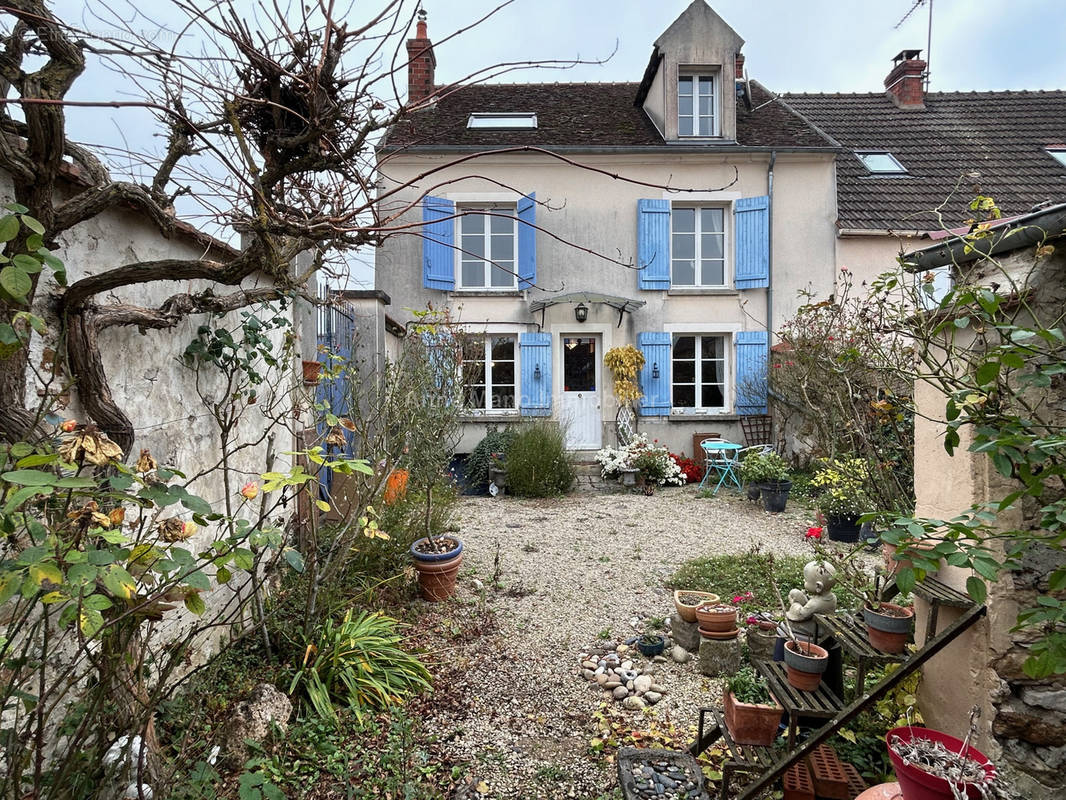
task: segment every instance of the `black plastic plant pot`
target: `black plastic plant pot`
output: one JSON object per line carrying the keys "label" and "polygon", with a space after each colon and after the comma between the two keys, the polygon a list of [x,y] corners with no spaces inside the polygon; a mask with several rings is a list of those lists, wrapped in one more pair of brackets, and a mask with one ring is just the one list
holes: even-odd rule
{"label": "black plastic plant pot", "polygon": [[856,518],[829,518],[827,521],[827,532],[830,540],[848,543],[854,543],[859,541],[862,527]]}
{"label": "black plastic plant pot", "polygon": [[771,482],[765,482],[759,485],[759,489],[763,500],[765,511],[773,513],[779,513],[784,511],[791,488],[791,481],[773,481]]}
{"label": "black plastic plant pot", "polygon": [[637,647],[644,656],[650,658],[661,654],[665,647],[665,639],[660,635],[653,635],[654,641],[647,642],[642,638],[637,640]]}

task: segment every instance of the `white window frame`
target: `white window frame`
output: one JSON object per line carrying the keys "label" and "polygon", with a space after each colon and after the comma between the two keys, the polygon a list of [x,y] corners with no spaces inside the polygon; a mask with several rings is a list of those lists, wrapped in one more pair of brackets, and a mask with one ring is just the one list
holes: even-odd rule
{"label": "white window frame", "polygon": [[[471,341],[477,339],[481,346],[480,362],[485,366],[485,405],[481,407],[466,406],[466,386],[465,374],[463,381],[463,391],[464,413],[473,416],[498,416],[519,414],[519,405],[521,397],[521,374],[519,332],[512,329],[493,331],[488,330],[471,337]],[[492,404],[492,364],[490,344],[495,338],[509,338],[513,343],[513,363],[514,367],[513,400],[514,406],[510,408],[495,408]]]}
{"label": "white window frame", "polygon": [[467,128],[472,129],[536,129],[538,125],[536,113],[528,112],[512,112],[502,113],[474,112],[469,115],[468,119]]}
{"label": "white window frame", "polygon": [[[733,372],[734,365],[731,357],[733,338],[730,332],[699,330],[673,330],[671,334],[671,366],[670,383],[671,415],[700,414],[726,414],[732,410]],[[702,380],[703,360],[701,356],[701,340],[705,337],[715,337],[721,340],[722,346],[721,360],[723,365],[721,386],[722,406],[703,406],[698,404],[702,399],[704,381]],[[673,406],[674,388],[678,383],[674,366],[676,360],[675,353],[677,343],[680,337],[694,337],[695,384],[686,382],[682,385],[694,385],[695,398],[696,406]]]}
{"label": "white window frame", "polygon": [[[704,139],[720,137],[721,127],[721,70],[715,68],[694,66],[679,68],[675,88],[677,136],[681,139]],[[699,133],[699,120],[706,115],[700,115],[698,100],[700,96],[698,89],[701,79],[709,79],[711,84],[710,98],[711,114],[711,133]],[[692,80],[693,94],[692,115],[682,115],[680,106],[681,90],[681,80],[688,77]],[[684,117],[692,119],[692,133],[681,134],[681,119]]]}
{"label": "white window frame", "polygon": [[[907,174],[907,170],[891,151],[885,150],[856,150],[855,154],[859,161],[868,172],[874,175],[886,175]],[[865,156],[884,156],[891,160],[895,167],[886,169],[874,169],[870,167],[864,159]]]}
{"label": "white window frame", "polygon": [[1061,166],[1066,167],[1066,146],[1053,146],[1045,148],[1045,152],[1049,155]]}
{"label": "white window frame", "polygon": [[[730,221],[732,217],[732,203],[701,202],[687,202],[671,204],[670,215],[670,288],[687,289],[723,289],[732,287],[732,262],[730,247]],[[674,236],[674,212],[681,209],[694,209],[696,222],[694,234],[695,240],[694,256],[696,277],[702,277],[702,233],[700,229],[701,211],[705,209],[717,209],[722,211],[722,284],[701,283],[683,284],[674,282],[674,263],[675,259]]]}
{"label": "white window frame", "polygon": [[[455,283],[456,291],[475,292],[512,292],[517,290],[519,264],[517,203],[507,202],[474,202],[456,206],[456,228]],[[494,219],[499,219],[500,215],[493,212],[508,211],[512,217],[511,235],[512,239],[512,254],[511,283],[506,286],[492,286],[491,282],[493,261],[491,257],[491,227]],[[464,236],[463,227],[466,220],[474,216],[483,216],[485,220],[484,229],[482,233],[484,257],[480,259],[474,258],[464,247]],[[464,282],[464,263],[475,263],[480,261],[482,265],[484,284],[467,286]]]}

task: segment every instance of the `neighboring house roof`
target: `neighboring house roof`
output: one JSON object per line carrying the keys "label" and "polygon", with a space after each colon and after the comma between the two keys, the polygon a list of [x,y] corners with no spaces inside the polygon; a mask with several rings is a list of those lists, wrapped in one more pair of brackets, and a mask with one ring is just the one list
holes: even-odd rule
{"label": "neighboring house roof", "polygon": [[[967,208],[976,188],[995,200],[1005,215],[1024,214],[1037,204],[1066,197],[1066,168],[1045,152],[1045,147],[1066,145],[1066,91],[1011,91],[1003,92],[945,92],[925,94],[925,109],[900,109],[883,93],[855,94],[786,94],[780,99],[847,150],[838,157],[838,225],[845,229],[932,230],[955,226],[973,215]],[[907,171],[902,175],[871,174],[853,153],[857,150],[882,150],[891,152]],[[933,210],[944,204],[942,224]]]}
{"label": "neighboring house roof", "polygon": [[[457,148],[480,149],[529,145],[552,149],[617,148],[694,148],[704,151],[727,149],[729,145],[667,143],[640,106],[633,105],[638,93],[639,83],[543,83],[535,84],[482,84],[441,91],[442,96],[431,108],[417,112],[388,132],[384,149],[422,148],[433,151]],[[773,99],[764,87],[751,81],[752,111],[741,100],[737,101],[737,144],[743,147],[832,150],[832,145],[804,120]],[[468,119],[472,113],[536,113],[536,129],[505,129],[467,128]]]}

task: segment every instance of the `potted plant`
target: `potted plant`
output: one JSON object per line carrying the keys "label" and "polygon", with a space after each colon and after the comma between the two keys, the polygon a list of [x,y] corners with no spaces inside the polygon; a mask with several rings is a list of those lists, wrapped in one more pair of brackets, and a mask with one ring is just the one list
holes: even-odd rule
{"label": "potted plant", "polygon": [[714,605],[706,604],[696,608],[696,615],[700,633],[706,637],[713,638],[729,638],[739,632],[736,625],[737,615],[737,608],[726,605]]}
{"label": "potted plant", "polygon": [[910,726],[889,730],[886,735],[888,753],[896,774],[904,800],[953,800],[964,797],[974,800],[991,800],[1002,795],[996,790],[997,774],[994,766],[984,754],[969,744],[970,735],[964,741],[936,730]]}
{"label": "potted plant", "polygon": [[777,632],[780,622],[765,612],[758,612],[748,616],[745,621],[746,627],[745,642],[753,659],[766,660],[772,659],[777,639]]}
{"label": "potted plant", "polygon": [[769,746],[777,738],[783,710],[770,693],[764,678],[751,666],[744,665],[730,677],[723,692],[724,714],[727,728],[731,737],[736,744]]}
{"label": "potted plant", "polygon": [[740,465],[740,480],[749,486],[749,497],[751,496],[750,487],[757,486],[761,495],[767,512],[778,513],[784,511],[792,484],[788,479],[788,464],[782,457],[772,450],[753,450],[746,454]]}
{"label": "potted plant", "polygon": [[703,605],[717,605],[721,598],[716,594],[705,592],[681,590],[675,590],[674,596],[675,609],[682,620],[689,623],[697,623],[696,609]]}
{"label": "potted plant", "polygon": [[506,488],[507,482],[507,475],[506,464],[503,453],[497,452],[492,452],[490,458],[488,473],[489,481],[496,486],[498,490],[502,490]]}
{"label": "potted plant", "polygon": [[795,638],[790,638],[785,642],[784,651],[784,658],[788,683],[795,688],[805,691],[814,691],[820,684],[823,675],[828,665],[828,651],[812,642],[801,641]]}
{"label": "potted plant", "polygon": [[865,489],[870,480],[869,464],[864,459],[851,459],[830,459],[817,469],[810,484],[820,491],[815,500],[815,504],[825,517],[827,525],[829,538],[835,541],[859,542],[861,526],[858,518],[871,507],[872,503]]}
{"label": "potted plant", "polygon": [[646,657],[651,658],[661,654],[665,647],[665,640],[663,636],[659,634],[645,633],[639,637],[636,644],[640,652]]}

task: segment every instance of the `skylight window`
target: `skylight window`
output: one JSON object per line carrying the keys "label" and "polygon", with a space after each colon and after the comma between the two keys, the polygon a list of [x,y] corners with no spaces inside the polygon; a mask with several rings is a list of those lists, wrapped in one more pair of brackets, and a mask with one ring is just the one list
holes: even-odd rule
{"label": "skylight window", "polygon": [[535,113],[471,113],[468,119],[468,128],[494,129],[537,129],[537,117]]}
{"label": "skylight window", "polygon": [[1062,165],[1066,167],[1066,147],[1047,147],[1046,152]]}
{"label": "skylight window", "polygon": [[869,172],[880,174],[901,174],[906,173],[906,169],[902,165],[889,151],[866,151],[864,152],[856,152],[856,155]]}

